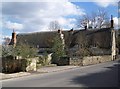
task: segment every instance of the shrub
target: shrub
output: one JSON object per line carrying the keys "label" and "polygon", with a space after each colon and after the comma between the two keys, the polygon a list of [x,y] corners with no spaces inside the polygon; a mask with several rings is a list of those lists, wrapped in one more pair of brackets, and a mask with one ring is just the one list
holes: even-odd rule
{"label": "shrub", "polygon": [[55,39],[54,37],[54,44],[52,49],[54,53],[53,52],[52,59],[52,63],[56,63],[55,64],[59,61],[59,58],[65,55],[65,52],[63,46],[64,48],[64,44],[62,44],[62,41],[59,35],[56,35]]}
{"label": "shrub", "polygon": [[[31,47],[28,45],[18,45],[15,47],[8,45],[10,46],[3,46],[2,49],[2,68],[3,66],[2,72],[9,73],[19,72],[22,71],[26,71],[26,67],[28,62],[25,58],[35,57],[37,53],[36,49]],[[16,59],[17,56],[21,56],[23,58],[21,59]]]}
{"label": "shrub", "polygon": [[14,57],[10,55],[11,56],[8,56],[4,58],[2,58],[2,72],[5,73],[13,73],[22,71],[26,71],[27,63],[28,63],[26,59],[22,59],[18,60],[14,59]]}
{"label": "shrub", "polygon": [[20,63],[21,61],[21,71],[26,72],[27,62],[27,60],[25,59],[21,59]]}
{"label": "shrub", "polygon": [[5,73],[12,73],[21,71],[21,67],[20,60],[15,60],[13,56],[9,55],[11,56],[7,56],[6,58],[2,58],[2,68],[3,66],[2,72]]}
{"label": "shrub", "polygon": [[47,53],[46,53],[43,55],[39,56],[39,61],[36,63],[39,64],[42,66],[48,65],[47,61],[48,57]]}
{"label": "shrub", "polygon": [[26,45],[22,44],[23,45],[17,45],[16,47],[10,46],[3,46],[2,49],[2,57],[6,57],[10,55],[12,55],[14,57],[18,56],[22,56],[22,58],[26,58],[35,57],[37,53],[37,49],[29,46],[30,45]]}

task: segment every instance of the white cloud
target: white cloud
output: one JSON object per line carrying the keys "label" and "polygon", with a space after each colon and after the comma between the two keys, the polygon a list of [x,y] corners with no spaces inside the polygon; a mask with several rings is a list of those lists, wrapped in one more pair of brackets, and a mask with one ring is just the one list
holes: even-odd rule
{"label": "white cloud", "polygon": [[120,9],[119,7],[118,11],[119,17],[120,15]]}
{"label": "white cloud", "polygon": [[[69,26],[68,27],[71,25],[72,25],[72,20],[71,20],[69,24],[68,22],[70,19],[75,19],[73,18],[65,18],[68,16],[78,16],[78,15],[80,16],[85,14],[85,13],[84,9],[81,8],[77,6],[70,2],[66,1],[64,2],[36,2],[38,3],[34,2],[20,2],[16,3],[14,2],[8,3],[10,2],[6,3],[3,3],[3,12],[4,18],[6,18],[8,17],[7,21],[8,19],[9,21],[9,18],[15,19],[20,21],[21,23],[22,24],[17,23],[11,24],[13,25],[17,25],[17,27],[21,27],[22,31],[21,29],[20,32],[29,32],[42,31],[47,29],[48,31],[47,27],[50,22],[54,20],[58,20],[62,26],[67,24],[68,23]],[[7,22],[9,28],[10,27],[12,26],[9,26],[12,22],[12,21],[8,23]]]}
{"label": "white cloud", "polygon": [[3,23],[3,26],[9,29],[14,30],[12,29],[19,30],[23,29],[23,24],[18,23],[14,23],[10,21],[7,21]]}
{"label": "white cloud", "polygon": [[117,30],[118,28],[119,25],[120,27],[120,23],[117,21],[120,21],[120,18],[116,17],[113,18],[114,22],[114,26]]}
{"label": "white cloud", "polygon": [[120,30],[120,18],[118,18],[118,27]]}
{"label": "white cloud", "polygon": [[57,0],[4,0],[1,2],[64,2],[69,0],[61,0],[63,1]]}
{"label": "white cloud", "polygon": [[6,38],[10,38],[11,40],[12,36],[5,35],[1,37],[3,38],[2,39]]}
{"label": "white cloud", "polygon": [[2,36],[0,33],[0,45],[1,45],[3,41]]}
{"label": "white cloud", "polygon": [[102,7],[108,7],[110,5],[117,5],[118,0],[93,0],[96,4]]}
{"label": "white cloud", "polygon": [[65,18],[61,17],[56,20],[60,23],[59,24],[63,27],[64,30],[64,28],[69,29],[73,28],[73,26],[74,28],[77,21],[75,18]]}

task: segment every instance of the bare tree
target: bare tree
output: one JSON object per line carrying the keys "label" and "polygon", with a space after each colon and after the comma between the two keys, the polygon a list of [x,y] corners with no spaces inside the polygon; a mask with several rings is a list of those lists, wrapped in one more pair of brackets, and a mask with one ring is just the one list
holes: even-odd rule
{"label": "bare tree", "polygon": [[92,24],[92,28],[97,28],[96,20],[97,18],[97,13],[93,12],[92,11],[91,20]]}
{"label": "bare tree", "polygon": [[78,23],[79,25],[77,26],[82,27],[88,26],[86,27],[90,28],[101,28],[110,26],[109,19],[107,13],[108,12],[102,9],[98,9],[98,11],[94,12],[93,12],[89,15],[85,15],[80,19],[79,19]]}
{"label": "bare tree", "polygon": [[89,46],[86,38],[84,33],[79,34],[81,35],[77,40],[79,44],[80,42],[77,53],[80,54],[81,58],[82,57],[90,55],[90,50],[89,52],[88,46]]}
{"label": "bare tree", "polygon": [[60,29],[60,25],[58,21],[51,21],[49,25],[49,30],[51,31],[55,31],[59,29]]}
{"label": "bare tree", "polygon": [[8,45],[10,42],[10,38],[9,37],[5,37],[4,39],[3,37],[3,43],[1,44],[5,45]]}
{"label": "bare tree", "polygon": [[101,28],[105,26],[105,24],[108,20],[107,12],[105,10],[101,9],[99,9],[97,13],[98,13],[97,16],[98,24],[98,28]]}
{"label": "bare tree", "polygon": [[87,15],[85,15],[80,19],[78,21],[78,27],[84,28],[84,27],[89,25],[90,19],[91,18]]}

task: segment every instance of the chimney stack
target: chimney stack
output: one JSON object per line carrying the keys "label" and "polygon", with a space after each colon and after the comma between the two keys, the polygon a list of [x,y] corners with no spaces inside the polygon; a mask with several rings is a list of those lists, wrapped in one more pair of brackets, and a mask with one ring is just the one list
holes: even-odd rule
{"label": "chimney stack", "polygon": [[15,47],[16,43],[16,34],[13,28],[12,39],[12,43]]}
{"label": "chimney stack", "polygon": [[61,34],[62,32],[63,31],[59,29],[58,32],[59,33]]}
{"label": "chimney stack", "polygon": [[111,28],[114,28],[114,22],[112,14],[111,17]]}
{"label": "chimney stack", "polygon": [[85,27],[85,30],[87,30],[87,24]]}

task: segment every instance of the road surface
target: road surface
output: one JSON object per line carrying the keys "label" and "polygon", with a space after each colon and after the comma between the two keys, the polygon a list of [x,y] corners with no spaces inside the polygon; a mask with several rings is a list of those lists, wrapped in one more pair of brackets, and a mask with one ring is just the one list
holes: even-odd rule
{"label": "road surface", "polygon": [[2,87],[118,87],[118,65],[119,65],[118,61],[111,61],[113,62],[109,62],[93,65],[89,66],[81,67],[76,68],[62,71],[49,73],[39,74],[28,76],[21,77],[12,79],[3,80],[2,83]]}

